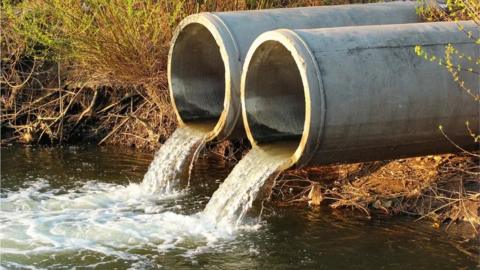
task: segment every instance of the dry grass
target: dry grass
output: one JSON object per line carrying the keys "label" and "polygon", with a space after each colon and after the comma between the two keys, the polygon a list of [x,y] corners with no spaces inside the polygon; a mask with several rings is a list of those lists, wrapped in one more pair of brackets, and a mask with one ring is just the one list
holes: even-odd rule
{"label": "dry grass", "polygon": [[[2,105],[1,120],[3,143],[18,140],[28,143],[60,143],[82,139],[104,142],[121,142],[129,133],[134,145],[151,148],[157,147],[162,135],[167,137],[175,126],[175,119],[165,92],[166,87],[165,64],[171,30],[175,23],[172,3],[151,1],[95,0],[89,1],[28,0],[15,3],[2,1],[2,81]],[[147,115],[156,115],[149,121],[143,121]],[[112,130],[121,132],[113,137]]]}
{"label": "dry grass", "polygon": [[[405,214],[417,216],[422,219],[427,217],[437,224],[464,221],[469,222],[476,231],[480,225],[480,219],[479,215],[480,207],[480,167],[478,158],[470,155],[439,155],[405,159],[400,160],[329,166],[299,170],[289,171],[282,175],[274,188],[273,199],[278,205],[309,204],[316,200],[328,205],[332,208],[346,208],[360,211],[369,216],[376,214],[390,215],[399,214]],[[319,188],[320,192],[316,194],[312,193],[315,188]]]}

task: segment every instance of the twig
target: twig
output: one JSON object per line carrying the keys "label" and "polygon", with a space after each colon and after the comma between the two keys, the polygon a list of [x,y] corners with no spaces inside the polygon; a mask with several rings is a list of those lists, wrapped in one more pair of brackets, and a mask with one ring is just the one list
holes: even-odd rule
{"label": "twig", "polygon": [[113,134],[121,127],[131,118],[128,117],[124,119],[123,119],[121,123],[118,125],[99,142],[98,145],[102,144],[104,142]]}

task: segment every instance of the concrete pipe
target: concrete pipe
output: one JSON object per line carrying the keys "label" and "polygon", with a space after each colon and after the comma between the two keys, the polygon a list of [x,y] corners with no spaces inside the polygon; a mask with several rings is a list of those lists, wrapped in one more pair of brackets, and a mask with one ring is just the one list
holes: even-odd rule
{"label": "concrete pipe", "polygon": [[[415,45],[421,45],[428,51],[440,57],[444,56],[446,44],[451,44],[461,52],[474,59],[479,59],[479,47],[461,31],[454,22],[332,28],[304,30],[278,30],[264,33],[255,40],[246,57],[242,78],[242,103],[243,119],[249,139],[255,148],[276,141],[289,142],[295,145],[291,152],[291,163],[298,166],[379,160],[458,151],[444,136],[439,129],[440,124],[449,138],[465,149],[471,149],[475,144],[464,123],[469,120],[471,130],[479,134],[479,104],[456,83],[449,72],[435,61],[430,62],[415,55]],[[479,76],[470,72],[461,72],[461,77],[469,88],[479,94]],[[466,31],[472,31],[477,38],[480,30],[473,22],[460,22]],[[475,67],[473,62],[464,61],[463,67]]]}
{"label": "concrete pipe", "polygon": [[174,34],[168,60],[168,78],[171,97],[180,125],[197,125],[209,130],[208,141],[214,138],[223,139],[232,136],[244,136],[244,131],[241,120],[240,87],[241,70],[247,51],[254,39],[263,32],[283,28],[310,28],[331,27],[355,25],[369,25],[418,22],[419,19],[415,11],[416,2],[393,2],[385,3],[302,8],[279,9],[238,12],[203,13],[190,16],[181,22]]}

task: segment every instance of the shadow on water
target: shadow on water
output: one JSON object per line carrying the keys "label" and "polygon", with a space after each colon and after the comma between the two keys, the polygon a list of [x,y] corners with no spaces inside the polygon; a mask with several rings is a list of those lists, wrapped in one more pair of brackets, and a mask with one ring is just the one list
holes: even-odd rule
{"label": "shadow on water", "polygon": [[[204,208],[210,197],[230,171],[233,165],[211,156],[202,156],[194,168],[189,190],[184,194],[154,202],[163,209],[151,214],[133,209],[121,209],[111,213],[92,210],[91,215],[104,215],[92,224],[78,222],[79,217],[68,217],[72,220],[62,220],[64,226],[49,230],[52,235],[59,235],[61,229],[76,233],[78,228],[71,229],[67,224],[88,225],[97,230],[105,224],[117,224],[115,220],[125,219],[134,225],[131,229],[139,228],[147,230],[152,236],[144,242],[134,236],[142,232],[126,231],[115,234],[105,227],[105,238],[86,236],[82,238],[101,243],[87,242],[72,249],[63,249],[67,245],[61,242],[47,248],[34,243],[19,253],[12,254],[10,248],[22,245],[22,237],[15,235],[2,235],[2,266],[8,269],[22,269],[28,266],[36,268],[67,269],[77,266],[126,269],[154,269],[162,266],[168,269],[189,269],[193,268],[214,269],[373,269],[471,269],[478,268],[478,239],[465,239],[459,234],[449,234],[431,227],[429,222],[415,222],[409,217],[391,217],[367,219],[346,213],[323,208],[314,209],[286,208],[271,209],[260,225],[246,228],[231,236],[216,238],[214,230],[204,229],[196,236],[199,227],[192,218]],[[124,185],[140,183],[154,155],[120,148],[100,148],[91,146],[51,148],[21,147],[3,147],[1,155],[2,199],[18,196],[35,182],[49,183],[36,190],[41,205],[41,195],[52,191],[56,194],[65,194],[87,183]],[[38,219],[32,213],[22,209],[28,217],[22,222],[35,222],[36,226],[46,224],[45,218],[56,218],[57,214]],[[109,233],[118,238],[127,235],[135,240],[119,239],[108,241]],[[7,220],[8,213],[2,210],[0,219]],[[61,239],[68,242],[68,236]],[[212,244],[206,243],[215,238]],[[144,224],[150,221],[155,224]],[[58,215],[66,214],[60,211]]]}

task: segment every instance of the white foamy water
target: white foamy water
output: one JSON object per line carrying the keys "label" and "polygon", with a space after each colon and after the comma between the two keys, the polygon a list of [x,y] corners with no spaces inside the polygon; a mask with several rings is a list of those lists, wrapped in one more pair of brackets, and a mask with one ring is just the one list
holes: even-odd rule
{"label": "white foamy water", "polygon": [[[258,149],[251,150],[234,169],[212,197],[204,211],[191,214],[183,210],[184,205],[175,203],[187,195],[188,190],[176,188],[178,182],[188,176],[191,165],[199,148],[203,147],[204,139],[203,133],[185,128],[176,131],[172,137],[157,153],[141,183],[132,183],[127,186],[90,181],[67,190],[51,188],[47,180],[38,178],[34,181],[25,183],[25,187],[14,191],[5,191],[0,198],[0,253],[2,257],[1,265],[8,268],[41,268],[41,262],[59,260],[59,267],[71,260],[78,262],[85,261],[84,266],[99,267],[103,264],[116,263],[120,260],[146,263],[150,268],[158,255],[173,250],[185,257],[204,252],[217,246],[219,242],[234,239],[238,229],[256,230],[258,226],[245,226],[243,222],[254,201],[270,179],[277,176],[288,160],[292,151],[266,151]],[[91,264],[87,258],[94,257],[95,264]],[[135,268],[145,268],[141,264]]]}
{"label": "white foamy water", "polygon": [[80,187],[74,188],[63,194],[58,194],[58,190],[50,189],[47,180],[38,179],[22,189],[6,193],[0,200],[0,233],[2,265],[13,267],[32,265],[43,257],[81,257],[84,252],[94,253],[108,261],[108,258],[139,261],[146,261],[142,254],[136,254],[135,250],[153,249],[159,253],[166,252],[171,249],[194,244],[196,248],[214,246],[219,239],[230,239],[233,235],[206,220],[200,214],[186,215],[180,214],[180,206],[168,206],[167,203],[186,195],[180,192],[162,195],[145,193],[141,185],[131,184],[127,186],[90,182]]}
{"label": "white foamy water", "polygon": [[248,212],[252,207],[256,200],[261,200],[263,196],[258,197],[262,191],[270,192],[272,182],[278,175],[288,164],[293,149],[289,146],[275,146],[271,145],[260,148],[253,149],[242,158],[211,198],[203,212],[204,216],[221,227],[226,228],[234,229],[243,224]]}
{"label": "white foamy water", "polygon": [[141,185],[144,190],[151,193],[169,193],[175,188],[179,181],[188,179],[192,165],[205,142],[205,133],[199,129],[187,127],[181,127],[176,130],[160,149],[156,152],[154,159],[150,165]]}
{"label": "white foamy water", "polygon": [[180,181],[188,179],[192,164],[196,158],[197,152],[203,147],[205,133],[196,129],[186,127],[177,129],[156,154],[141,184],[132,183],[126,186],[102,183],[92,181],[66,192],[52,189],[46,180],[41,179],[28,183],[27,187],[19,190],[4,193],[0,199],[0,234],[2,263],[12,267],[27,267],[16,264],[19,258],[25,258],[47,254],[57,254],[88,251],[126,260],[138,259],[130,250],[154,246],[160,252],[169,249],[186,241],[199,241],[201,245],[209,245],[219,238],[231,237],[213,224],[205,222],[199,215],[184,215],[175,213],[181,206],[166,206],[176,199],[185,195],[185,191],[177,187]]}

